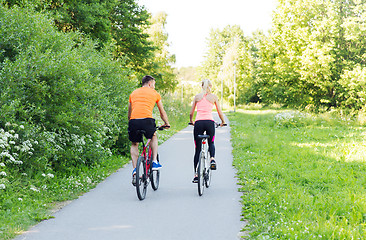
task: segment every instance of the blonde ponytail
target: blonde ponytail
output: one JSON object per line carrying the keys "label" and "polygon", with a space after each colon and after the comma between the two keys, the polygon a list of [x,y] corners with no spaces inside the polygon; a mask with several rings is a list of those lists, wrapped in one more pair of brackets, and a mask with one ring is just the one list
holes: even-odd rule
{"label": "blonde ponytail", "polygon": [[204,95],[205,94],[211,93],[212,84],[210,80],[206,79],[205,78],[202,82],[202,87]]}

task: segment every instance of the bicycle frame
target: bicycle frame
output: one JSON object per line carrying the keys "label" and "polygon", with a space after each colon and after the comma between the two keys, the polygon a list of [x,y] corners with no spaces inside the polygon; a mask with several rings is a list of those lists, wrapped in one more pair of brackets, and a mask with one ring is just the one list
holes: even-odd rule
{"label": "bicycle frame", "polygon": [[147,139],[147,141],[145,145],[144,143],[144,139],[142,142],[143,148],[141,154],[142,157],[144,157],[145,161],[144,163],[146,167],[145,169],[145,173],[148,177],[148,173],[150,168],[151,161],[149,161],[151,158],[152,150],[149,146],[151,139]]}
{"label": "bicycle frame", "polygon": [[[147,139],[145,145],[144,136],[142,136],[142,150],[139,151],[139,156],[137,161],[136,172],[136,185],[135,185],[138,197],[141,200],[145,199],[147,188],[150,182],[153,189],[155,192],[159,186],[159,182],[160,170],[152,170],[153,165],[152,158],[152,148],[150,147],[151,139]],[[157,153],[157,160],[159,163],[159,156]],[[163,128],[159,127],[158,130],[163,130]],[[140,133],[144,135],[143,132]]]}
{"label": "bicycle frame", "polygon": [[208,155],[208,142],[207,144],[208,139],[206,138],[204,138],[201,140],[202,142],[201,154],[204,156],[204,167],[206,170],[206,166]]}

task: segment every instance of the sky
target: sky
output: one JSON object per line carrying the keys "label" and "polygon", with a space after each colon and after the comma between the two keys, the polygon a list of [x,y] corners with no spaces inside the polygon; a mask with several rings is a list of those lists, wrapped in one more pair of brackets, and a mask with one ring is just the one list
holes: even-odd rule
{"label": "sky", "polygon": [[268,31],[271,26],[272,13],[276,6],[276,0],[186,0],[182,1],[166,0],[137,0],[139,5],[144,5],[148,11],[154,15],[162,11],[168,14],[165,29],[168,35],[168,42],[170,45],[169,52],[176,55],[176,62],[175,67],[199,66],[203,60],[207,45],[206,41],[209,35],[211,29],[222,29],[229,25],[239,25],[244,32],[245,36],[250,36],[252,32],[258,30]]}

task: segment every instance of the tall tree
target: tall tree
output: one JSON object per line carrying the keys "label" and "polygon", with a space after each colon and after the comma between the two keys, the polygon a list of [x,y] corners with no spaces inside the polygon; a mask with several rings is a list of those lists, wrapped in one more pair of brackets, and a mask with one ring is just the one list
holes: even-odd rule
{"label": "tall tree", "polygon": [[339,83],[341,87],[338,99],[342,107],[357,109],[365,108],[366,104],[366,96],[365,92],[366,82],[366,1],[352,1],[348,10],[341,8],[339,9],[345,12],[343,22],[342,20],[343,38],[344,36],[341,54],[345,64],[343,73],[340,77]]}
{"label": "tall tree", "polygon": [[279,4],[273,19],[273,28],[265,47],[268,59],[264,62],[271,62],[271,68],[264,68],[261,74],[263,84],[261,90],[267,102],[273,100],[288,105],[299,105],[306,106],[311,105],[317,108],[323,107],[327,108],[340,106],[345,99],[342,94],[345,90],[340,81],[345,71],[351,69],[358,64],[365,64],[357,55],[365,53],[365,45],[359,45],[364,41],[363,32],[360,36],[347,29],[345,24],[363,28],[365,20],[361,19],[364,14],[364,3],[360,1],[348,1],[338,0],[332,1],[304,0],[300,1],[290,0],[280,0]]}
{"label": "tall tree", "polygon": [[154,49],[152,53],[152,58],[145,61],[144,69],[146,69],[146,73],[152,75],[158,80],[156,85],[159,90],[166,92],[172,92],[177,85],[177,81],[172,66],[175,62],[175,55],[170,54],[169,50],[168,35],[165,31],[165,26],[167,22],[167,15],[165,12],[161,12],[155,15],[150,18],[151,25],[146,32],[149,36],[148,40],[151,42]]}
{"label": "tall tree", "polygon": [[[238,61],[241,50],[240,50],[245,42],[244,34],[240,27],[236,25],[226,27],[222,30],[218,29],[212,29],[207,40],[207,51],[205,55],[205,59],[200,70],[200,75],[213,81],[215,86],[214,90],[216,94],[221,95],[221,83],[223,86],[223,92],[226,100],[233,102],[234,96],[234,61]],[[237,69],[237,82],[240,82],[242,78],[240,72],[240,67],[236,65]]]}
{"label": "tall tree", "polygon": [[126,57],[131,67],[139,72],[144,70],[143,66],[148,59],[152,59],[154,48],[151,41],[148,40],[149,36],[146,31],[150,23],[149,22],[150,15],[145,8],[138,5],[135,0],[118,0],[116,5],[112,11],[111,15],[112,29],[112,37],[115,42],[117,47],[116,54],[118,56]]}
{"label": "tall tree", "polygon": [[79,0],[3,0],[8,6],[18,5],[26,7],[35,8],[39,11],[45,11],[50,12],[55,20],[55,24],[61,31],[68,32],[77,30],[88,35],[99,42],[97,49],[112,43],[115,45],[115,56],[118,58],[124,58],[127,64],[136,71],[141,71],[145,61],[152,57],[151,53],[154,49],[148,39],[149,35],[144,32],[149,24],[148,20],[150,15],[144,7],[138,5],[135,0],[89,0],[85,1]]}

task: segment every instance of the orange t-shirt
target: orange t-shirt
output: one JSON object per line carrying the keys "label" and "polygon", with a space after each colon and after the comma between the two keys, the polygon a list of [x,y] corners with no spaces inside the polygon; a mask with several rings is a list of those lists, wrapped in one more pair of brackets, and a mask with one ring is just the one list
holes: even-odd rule
{"label": "orange t-shirt", "polygon": [[160,94],[155,90],[148,87],[142,87],[135,90],[130,94],[129,101],[131,104],[131,114],[130,119],[152,118],[152,112],[155,105],[155,103],[160,102],[161,98]]}

